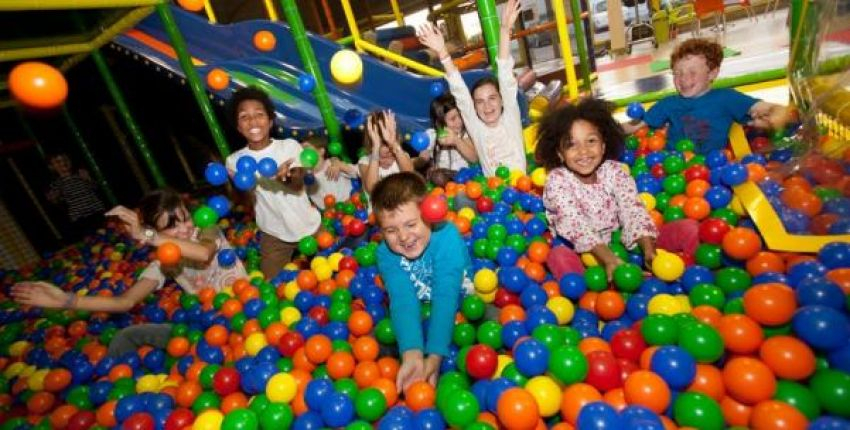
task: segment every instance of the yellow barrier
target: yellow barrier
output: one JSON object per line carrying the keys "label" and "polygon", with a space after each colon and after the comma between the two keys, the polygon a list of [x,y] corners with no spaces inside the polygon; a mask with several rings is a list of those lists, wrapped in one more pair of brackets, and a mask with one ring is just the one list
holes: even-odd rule
{"label": "yellow barrier", "polygon": [[210,0],[204,0],[204,9],[207,16],[209,22],[214,24],[217,23],[217,19],[214,13]]}
{"label": "yellow barrier", "polygon": [[278,21],[279,19],[278,15],[273,3],[272,4],[272,0],[264,0],[264,4],[267,11],[268,16],[271,21]]}
{"label": "yellow barrier", "polygon": [[561,48],[564,67],[566,75],[569,98],[572,100],[578,99],[578,86],[576,74],[572,58],[571,42],[567,28],[567,21],[565,9],[563,4],[563,0],[552,0],[552,7],[554,11]]}
{"label": "yellow barrier", "polygon": [[10,1],[0,1],[0,11],[19,11],[42,10],[80,9],[115,8],[149,6],[155,6],[163,3],[167,0],[12,0]]}
{"label": "yellow barrier", "polygon": [[400,27],[405,25],[404,18],[403,16],[397,0],[390,0],[391,6],[396,23]]}
{"label": "yellow barrier", "polygon": [[430,76],[439,77],[444,76],[444,72],[420,63],[408,58],[385,49],[361,39],[355,39],[354,45],[360,51],[366,51],[414,70],[422,74]]}

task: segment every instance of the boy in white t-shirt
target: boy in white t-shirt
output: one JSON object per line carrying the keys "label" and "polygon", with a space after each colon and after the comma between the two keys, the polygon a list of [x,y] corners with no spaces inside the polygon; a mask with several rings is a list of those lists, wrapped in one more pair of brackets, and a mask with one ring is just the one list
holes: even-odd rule
{"label": "boy in white t-shirt", "polygon": [[301,144],[293,139],[276,140],[269,137],[275,116],[273,104],[265,92],[255,87],[246,87],[235,92],[230,101],[231,117],[237,129],[247,141],[247,145],[226,158],[226,166],[231,176],[235,175],[239,159],[247,156],[258,162],[267,157],[273,159],[279,168],[277,174],[270,178],[258,175],[253,191],[255,216],[261,234],[260,240],[261,269],[266,279],[273,279],[286,263],[290,262],[301,239],[317,232],[321,221],[321,214],[311,203],[304,189],[304,178],[306,170],[300,165]]}
{"label": "boy in white t-shirt", "polygon": [[302,143],[304,148],[312,148],[319,154],[319,160],[313,171],[314,182],[306,187],[310,199],[319,209],[325,210],[325,196],[332,195],[335,201],[344,201],[349,199],[353,188],[352,179],[359,177],[358,168],[335,157],[326,158],[327,140],[326,136],[312,136]]}

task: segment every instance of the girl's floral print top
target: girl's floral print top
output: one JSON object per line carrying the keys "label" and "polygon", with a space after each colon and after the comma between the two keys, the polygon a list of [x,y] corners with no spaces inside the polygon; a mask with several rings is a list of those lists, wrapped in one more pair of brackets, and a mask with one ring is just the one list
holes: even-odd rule
{"label": "girl's floral print top", "polygon": [[603,162],[597,170],[597,182],[593,184],[585,184],[564,166],[550,171],[544,190],[543,197],[547,218],[552,232],[570,241],[578,253],[588,252],[597,245],[608,245],[613,231],[622,226],[622,242],[629,249],[634,247],[638,238],[646,236],[657,238],[657,230],[645,207],[638,197],[635,182],[625,169],[625,164],[610,160]]}

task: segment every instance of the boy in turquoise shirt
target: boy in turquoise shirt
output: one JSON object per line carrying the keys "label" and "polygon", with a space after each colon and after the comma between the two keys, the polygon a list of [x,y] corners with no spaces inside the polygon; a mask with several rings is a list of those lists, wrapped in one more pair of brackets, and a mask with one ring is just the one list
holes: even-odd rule
{"label": "boy in turquoise shirt", "polygon": [[[442,358],[448,354],[455,318],[461,296],[472,291],[472,284],[467,276],[471,263],[463,238],[453,223],[429,224],[421,217],[420,204],[426,193],[425,181],[417,173],[403,172],[388,176],[376,184],[371,197],[374,212],[383,237],[377,253],[379,270],[390,299],[390,316],[402,359],[396,382],[399,390],[404,390],[414,382],[423,380],[435,385]],[[431,302],[431,311],[427,329],[427,339],[423,334],[420,302]]]}

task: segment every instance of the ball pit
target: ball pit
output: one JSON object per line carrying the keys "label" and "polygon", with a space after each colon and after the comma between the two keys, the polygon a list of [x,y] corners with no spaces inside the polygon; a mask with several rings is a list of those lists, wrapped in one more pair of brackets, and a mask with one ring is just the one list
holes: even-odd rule
{"label": "ball pit", "polygon": [[[662,133],[644,130],[628,139],[626,156],[643,201],[657,224],[687,218],[699,223],[699,245],[693,255],[661,251],[646,272],[640,251],[623,248],[616,237],[610,248],[625,262],[614,271],[612,282],[590,256],[582,256],[584,271],[554,279],[545,265],[555,245],[546,225],[540,193],[546,171],[532,167],[528,176],[505,173],[486,179],[473,169],[462,169],[457,182],[433,189],[421,208],[430,222],[452,222],[463,234],[473,260],[472,275],[475,293],[461,302],[449,354],[443,359],[437,386],[419,381],[400,393],[394,384],[400,361],[384,350],[396,343],[383,286],[377,274],[373,220],[358,189],[347,202],[327,201],[320,233],[299,241],[301,257],[270,280],[260,278],[258,243],[242,208],[218,194],[198,203],[192,217],[197,225],[220,225],[234,247],[215,256],[222,267],[242,260],[251,276],[219,292],[205,288],[190,296],[171,283],[127,314],[113,314],[25,309],[5,301],[0,316],[0,429],[34,428],[247,429],[344,427],[349,428],[552,428],[796,428],[829,429],[850,427],[850,319],[850,244],[833,242],[812,255],[771,252],[736,202],[731,187],[754,178],[771,201],[803,215],[784,216],[826,233],[847,218],[845,173],[828,160],[818,161],[824,172],[778,180],[767,160],[755,156],[737,163],[724,153],[693,155],[691,142],[667,143]],[[3,271],[3,287],[23,278],[43,278],[79,295],[120,295],[152,256],[169,265],[180,260],[163,246],[153,253],[108,228],[22,272]],[[122,357],[106,357],[106,346],[118,330],[136,322],[171,322],[171,337],[165,349],[146,347]],[[256,176],[274,173],[277,167],[240,159],[233,184],[242,189],[254,187]],[[209,164],[204,175],[215,186],[228,181],[222,165]],[[353,250],[339,247],[344,238],[366,236],[370,241]],[[477,206],[457,210],[454,198],[463,191]]]}

